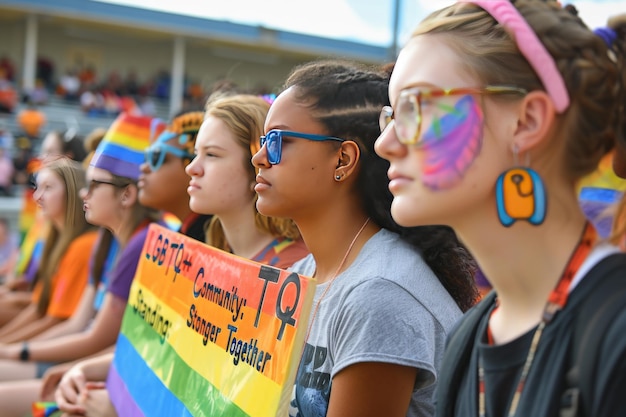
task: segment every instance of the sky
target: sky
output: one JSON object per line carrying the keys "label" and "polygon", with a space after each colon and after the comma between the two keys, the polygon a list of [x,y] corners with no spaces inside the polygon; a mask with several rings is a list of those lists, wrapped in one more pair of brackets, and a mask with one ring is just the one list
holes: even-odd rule
{"label": "sky", "polygon": [[[397,31],[398,43],[400,47],[407,40],[413,28],[431,11],[454,2],[449,0],[218,0],[96,0],[110,3],[130,5],[143,8],[253,25],[260,25],[273,29],[365,43],[373,45],[387,47],[393,43],[394,33],[394,6],[398,1],[401,11]],[[626,13],[626,0],[578,0],[574,1],[562,0],[563,4],[573,3],[579,9],[579,14],[589,27],[594,28],[605,25],[608,17],[620,13]]]}

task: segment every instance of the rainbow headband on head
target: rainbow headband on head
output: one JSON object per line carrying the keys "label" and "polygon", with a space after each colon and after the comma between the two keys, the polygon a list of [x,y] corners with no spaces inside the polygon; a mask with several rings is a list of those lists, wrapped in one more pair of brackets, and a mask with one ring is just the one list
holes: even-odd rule
{"label": "rainbow headband on head", "polygon": [[535,71],[552,100],[557,112],[562,113],[566,110],[570,102],[568,93],[563,79],[557,68],[554,60],[533,30],[516,8],[509,0],[459,0],[460,3],[471,3],[480,7],[490,14],[496,21],[513,33],[513,37],[518,48]]}
{"label": "rainbow headband on head", "polygon": [[[106,170],[116,175],[134,180],[139,179],[140,166],[144,161],[144,151],[149,145],[149,140],[154,127],[152,123],[153,118],[146,116],[138,116],[123,112],[113,123],[98,146],[90,162],[90,166]],[[164,129],[166,123],[158,122],[157,129],[159,133]]]}

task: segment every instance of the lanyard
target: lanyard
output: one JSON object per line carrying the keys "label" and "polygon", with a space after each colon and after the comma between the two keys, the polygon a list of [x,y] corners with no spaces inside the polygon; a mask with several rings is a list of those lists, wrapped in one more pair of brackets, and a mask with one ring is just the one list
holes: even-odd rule
{"label": "lanyard", "polygon": [[[574,277],[582,264],[588,256],[597,238],[596,230],[591,223],[587,222],[578,244],[568,262],[563,273],[556,286],[551,292],[549,296],[542,315],[542,319],[534,333],[530,348],[525,361],[519,381],[508,411],[508,417],[512,417],[515,415],[524,386],[545,326],[551,322],[555,316],[557,312],[564,308],[568,298],[570,286]],[[478,364],[479,416],[486,417],[486,412],[484,370],[482,359],[479,354]],[[489,330],[488,331],[488,338],[491,343],[492,341]]]}

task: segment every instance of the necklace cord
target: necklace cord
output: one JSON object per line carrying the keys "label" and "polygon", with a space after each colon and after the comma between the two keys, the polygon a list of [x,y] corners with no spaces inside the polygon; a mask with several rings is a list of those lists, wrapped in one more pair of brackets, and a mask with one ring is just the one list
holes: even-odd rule
{"label": "necklace cord", "polygon": [[306,333],[305,342],[308,341],[312,326],[317,314],[320,305],[322,301],[328,292],[334,281],[343,267],[357,240],[371,219],[368,217],[353,238],[344,255],[340,263],[331,278],[328,280],[328,284],[316,304]]}
{"label": "necklace cord", "polygon": [[[556,286],[551,292],[549,296],[543,312],[542,318],[533,336],[529,350],[515,391],[508,411],[507,416],[511,417],[515,416],[524,386],[536,353],[537,348],[545,327],[552,321],[557,312],[561,310],[566,304],[569,293],[569,289],[576,273],[584,261],[588,256],[597,240],[597,234],[595,229],[591,223],[587,222],[577,245],[569,259],[567,264]],[[478,358],[478,399],[479,417],[486,417],[486,393],[484,375],[485,373],[481,356],[479,353]]]}

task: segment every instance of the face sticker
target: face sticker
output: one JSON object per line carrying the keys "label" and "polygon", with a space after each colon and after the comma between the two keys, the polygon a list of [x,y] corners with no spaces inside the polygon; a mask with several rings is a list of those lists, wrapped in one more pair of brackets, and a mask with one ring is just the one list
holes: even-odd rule
{"label": "face sticker", "polygon": [[424,151],[424,158],[422,168],[423,173],[422,178],[423,184],[433,190],[446,189],[452,187],[460,181],[479,153],[481,148],[483,132],[483,115],[482,110],[472,95],[465,95],[452,106],[444,103],[432,104],[432,114],[426,114],[430,111],[425,105],[423,123],[430,119],[423,127],[429,126],[424,133],[422,150]]}

